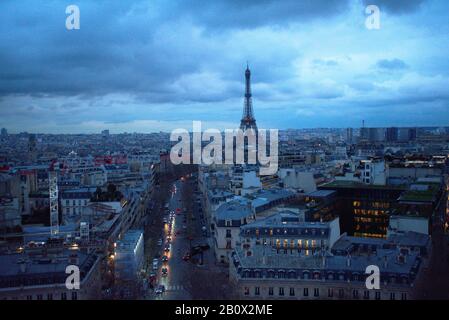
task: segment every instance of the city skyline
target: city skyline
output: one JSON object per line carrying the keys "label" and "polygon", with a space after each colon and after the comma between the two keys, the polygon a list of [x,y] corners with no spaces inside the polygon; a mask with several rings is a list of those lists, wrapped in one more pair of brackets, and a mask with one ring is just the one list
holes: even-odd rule
{"label": "city skyline", "polygon": [[381,13],[380,30],[370,30],[365,27],[367,1],[317,1],[297,4],[286,0],[278,4],[267,0],[260,4],[218,1],[206,4],[194,2],[189,6],[176,2],[166,3],[157,1],[95,2],[78,1],[81,19],[80,30],[65,30],[65,5],[24,5],[10,1],[2,2],[0,14],[2,53],[0,60],[0,110],[2,114],[0,125],[12,133],[26,131],[33,133],[96,133],[108,128],[111,133],[171,131],[176,128],[190,128],[193,120],[202,121],[207,128],[236,128],[241,117],[244,93],[243,71],[248,60],[252,73],[253,104],[260,128],[330,128],[360,127],[363,119],[367,127],[396,127],[445,126],[449,121],[448,95],[446,85],[449,81],[446,41],[448,28],[444,14],[449,7],[446,1],[376,1]]}

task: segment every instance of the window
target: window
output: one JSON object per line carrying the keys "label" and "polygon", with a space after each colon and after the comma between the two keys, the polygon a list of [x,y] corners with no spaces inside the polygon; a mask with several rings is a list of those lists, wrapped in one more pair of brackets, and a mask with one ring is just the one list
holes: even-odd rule
{"label": "window", "polygon": [[378,291],[376,291],[375,294],[375,298],[376,300],[380,300],[381,296],[381,293]]}
{"label": "window", "polygon": [[284,296],[284,289],[285,288],[281,287],[279,289],[279,296]]}
{"label": "window", "polygon": [[364,293],[363,298],[367,300],[371,299],[370,298],[370,292],[367,290],[365,290]]}
{"label": "window", "polygon": [[42,294],[38,294],[37,296],[37,300],[43,300],[43,298]]}
{"label": "window", "polygon": [[390,300],[395,300],[395,294],[396,293],[392,292],[390,294]]}
{"label": "window", "polygon": [[255,287],[255,291],[254,292],[256,296],[259,296],[260,294],[260,288],[259,287]]}
{"label": "window", "polygon": [[407,293],[402,293],[401,296],[401,300],[407,300]]}
{"label": "window", "polygon": [[61,292],[61,300],[67,300],[67,293],[63,292],[62,294]]}
{"label": "window", "polygon": [[319,297],[319,288],[315,288],[314,291],[314,297]]}
{"label": "window", "polygon": [[353,293],[353,297],[354,299],[358,299],[358,290],[355,290],[354,288]]}
{"label": "window", "polygon": [[244,289],[244,295],[247,295],[245,296],[249,295],[249,289],[250,288],[246,287]]}
{"label": "window", "polygon": [[74,290],[71,295],[72,296],[72,300],[77,300],[78,299],[77,294],[76,290],[75,292]]}
{"label": "window", "polygon": [[334,289],[330,288],[328,290],[328,297],[331,298],[333,297],[333,290]]}
{"label": "window", "polygon": [[232,237],[231,230],[230,229],[226,229],[226,236],[227,238],[231,238]]}
{"label": "window", "polygon": [[27,300],[33,300],[33,296],[31,295],[27,295]]}
{"label": "window", "polygon": [[308,296],[308,288],[304,288],[303,292],[303,296],[306,297]]}
{"label": "window", "polygon": [[338,294],[339,298],[344,298],[344,290],[343,289],[339,289],[339,293]]}
{"label": "window", "polygon": [[274,292],[274,291],[273,287],[269,287],[269,295],[272,296],[273,296]]}
{"label": "window", "polygon": [[47,300],[53,300],[53,294],[51,293],[50,292],[47,296]]}
{"label": "window", "polygon": [[295,296],[295,289],[291,287],[289,293],[290,296]]}

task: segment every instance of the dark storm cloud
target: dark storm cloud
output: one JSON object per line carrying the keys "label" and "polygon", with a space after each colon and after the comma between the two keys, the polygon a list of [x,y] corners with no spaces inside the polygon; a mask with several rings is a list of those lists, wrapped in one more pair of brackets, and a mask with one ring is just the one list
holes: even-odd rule
{"label": "dark storm cloud", "polygon": [[371,5],[376,5],[381,9],[379,10],[384,10],[392,14],[406,14],[411,13],[419,9],[420,7],[427,0],[363,0],[364,6]]}
{"label": "dark storm cloud", "polygon": [[[241,116],[245,64],[248,59],[252,74],[253,93],[256,116],[266,124],[273,120],[273,110],[283,110],[285,114],[296,114],[294,103],[311,106],[297,123],[302,127],[304,118],[315,114],[318,123],[322,116],[313,110],[322,110],[329,119],[346,105],[348,112],[336,119],[353,118],[350,111],[372,106],[372,110],[387,105],[404,105],[401,101],[430,103],[431,99],[447,100],[447,50],[437,44],[444,43],[447,4],[446,0],[433,0],[432,6],[422,5],[425,1],[345,0],[202,0],[79,0],[68,2],[57,0],[0,0],[0,123],[6,124],[17,121],[17,128],[35,125],[43,130],[50,125],[55,132],[66,123],[74,124],[71,130],[89,129],[97,132],[103,123],[115,130],[129,129],[133,121],[173,121],[184,121],[188,119],[222,119],[233,122]],[[364,4],[377,4],[393,17],[378,30],[369,32],[362,26],[366,18]],[[81,30],[67,31],[65,27],[65,7],[73,2],[81,9]],[[415,20],[426,26],[426,36],[417,35]]]}
{"label": "dark storm cloud", "polygon": [[[170,85],[183,75],[204,70],[203,62],[213,61],[220,53],[214,48],[203,47],[200,39],[195,43],[189,43],[190,26],[186,21],[190,21],[204,29],[251,28],[269,25],[284,25],[290,22],[300,22],[319,17],[327,17],[341,12],[346,6],[348,1],[335,0],[295,1],[291,0],[281,1],[270,0],[254,1],[150,1],[87,1],[76,1],[81,13],[81,30],[67,31],[65,27],[65,3],[58,1],[48,1],[40,3],[33,1],[22,1],[20,7],[13,1],[2,2],[0,13],[0,95],[46,93],[60,95],[101,95],[111,92],[131,92],[156,102],[195,99],[195,97],[179,97]],[[260,69],[259,81],[269,80],[274,76],[280,77],[279,73],[289,72],[287,68],[277,70],[275,65],[269,69]],[[225,98],[216,95],[212,97],[198,97],[198,101],[212,101]],[[277,59],[282,62],[292,59],[292,55],[279,53]],[[232,79],[237,81],[237,73]]]}
{"label": "dark storm cloud", "polygon": [[260,0],[256,1],[252,0],[216,0],[212,1],[194,0],[180,2],[179,6],[182,12],[188,12],[194,20],[214,29],[244,28],[251,28],[269,25],[284,25],[288,23],[301,23],[309,21],[313,19],[330,17],[342,13],[348,6],[349,0],[307,0],[303,1],[293,0]]}

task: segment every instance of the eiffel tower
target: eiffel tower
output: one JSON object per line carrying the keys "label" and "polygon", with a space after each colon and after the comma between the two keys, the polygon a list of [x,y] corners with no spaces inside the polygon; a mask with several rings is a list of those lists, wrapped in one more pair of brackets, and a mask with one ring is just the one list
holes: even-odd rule
{"label": "eiffel tower", "polygon": [[246,78],[245,87],[245,93],[244,108],[242,117],[240,125],[240,129],[244,131],[249,129],[253,129],[256,133],[257,131],[257,127],[255,118],[253,112],[252,102],[252,98],[250,82],[251,73],[247,63],[247,67],[245,73],[245,80]]}

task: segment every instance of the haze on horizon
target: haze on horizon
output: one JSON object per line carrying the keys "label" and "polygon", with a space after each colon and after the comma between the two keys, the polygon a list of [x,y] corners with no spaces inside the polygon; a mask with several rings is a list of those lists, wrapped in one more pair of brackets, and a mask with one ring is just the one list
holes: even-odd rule
{"label": "haze on horizon", "polygon": [[[363,119],[369,127],[408,126],[447,126],[449,122],[449,22],[447,18],[449,2],[444,0],[328,0],[300,1],[294,0],[228,1],[100,0],[96,1],[76,0],[71,3],[57,1],[4,0],[0,4],[0,125],[12,133],[23,131],[45,133],[96,133],[108,128],[112,133],[169,131],[175,128],[191,128],[193,120],[202,120],[205,128],[234,128],[238,126],[243,108],[244,74],[247,60],[251,69],[254,112],[259,128],[360,127]],[[365,26],[365,7],[369,4],[378,5],[381,11],[381,29],[369,31]],[[68,31],[65,26],[67,4],[76,4],[81,10],[81,29]]]}

